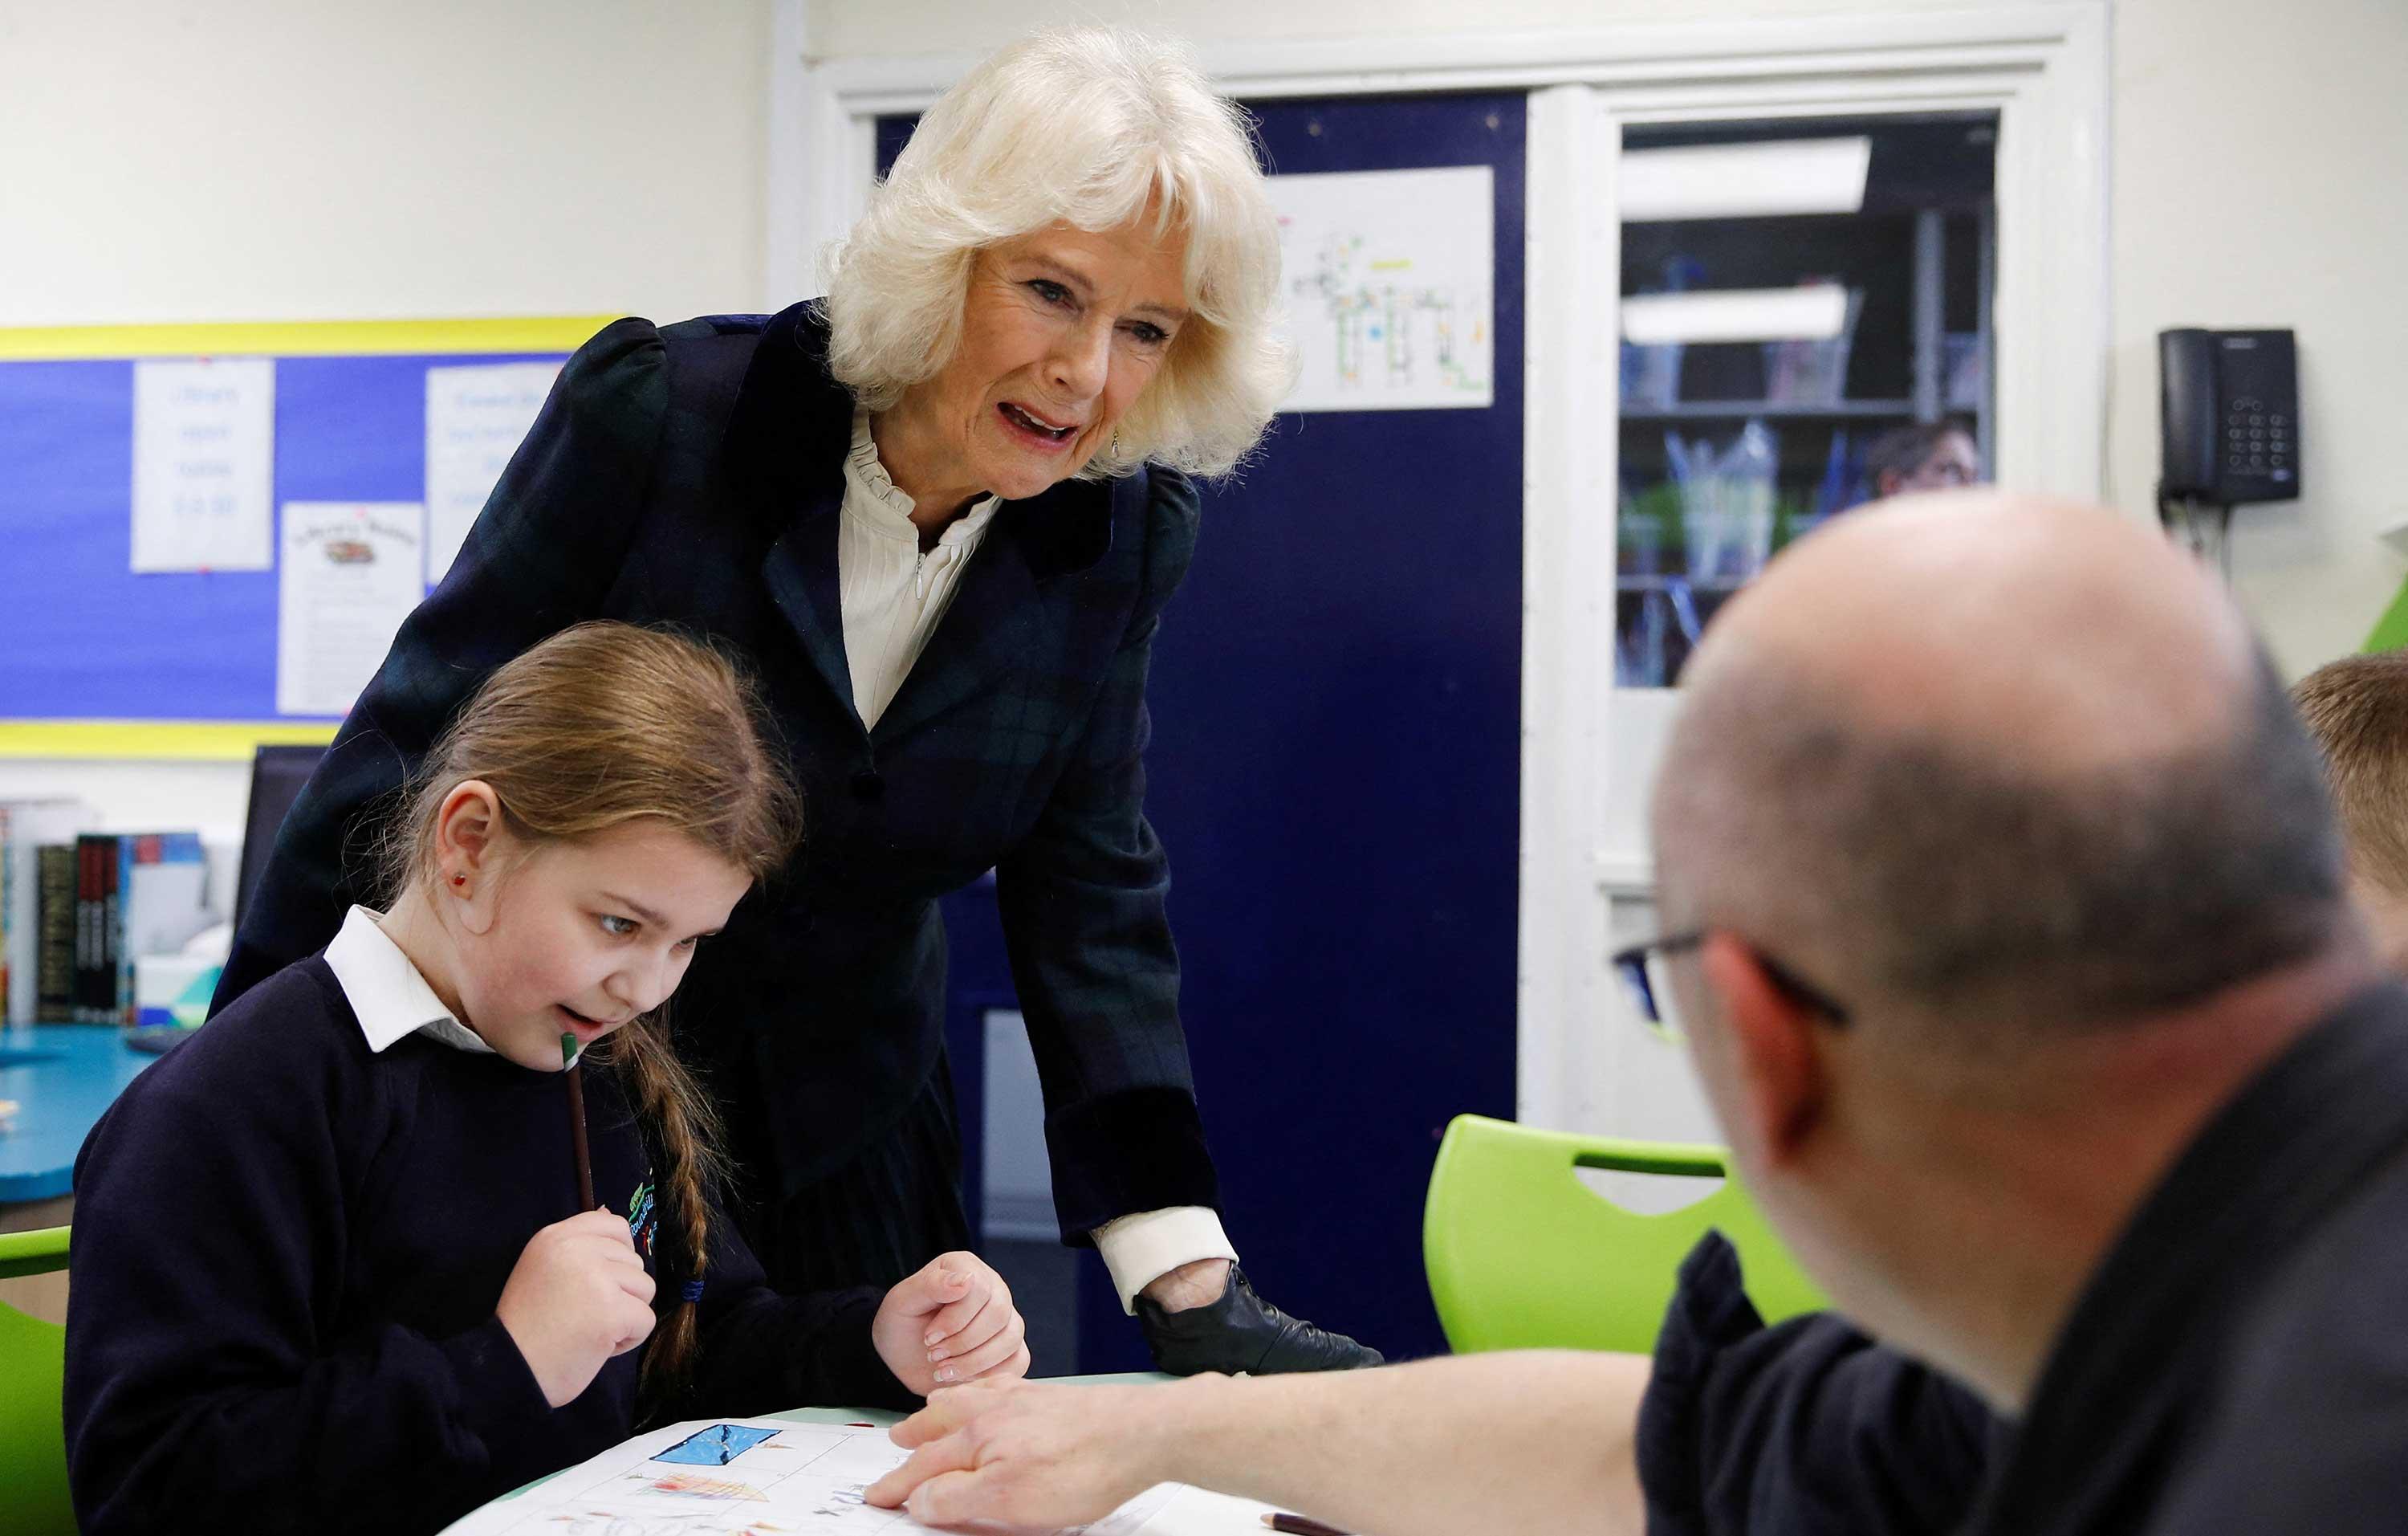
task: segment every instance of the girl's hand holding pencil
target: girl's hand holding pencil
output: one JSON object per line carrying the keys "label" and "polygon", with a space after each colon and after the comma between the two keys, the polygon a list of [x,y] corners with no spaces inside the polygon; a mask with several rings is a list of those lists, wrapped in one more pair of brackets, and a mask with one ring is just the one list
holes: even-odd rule
{"label": "girl's hand holding pencil", "polygon": [[625,1219],[604,1209],[583,1213],[540,1229],[528,1242],[507,1281],[495,1311],[552,1407],[561,1407],[582,1393],[608,1360],[641,1343],[652,1331],[653,1284],[633,1244]]}

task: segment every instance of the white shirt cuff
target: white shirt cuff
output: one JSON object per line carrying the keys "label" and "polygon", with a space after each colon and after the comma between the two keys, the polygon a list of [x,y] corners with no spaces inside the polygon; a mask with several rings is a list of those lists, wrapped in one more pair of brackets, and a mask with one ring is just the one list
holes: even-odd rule
{"label": "white shirt cuff", "polygon": [[1236,1262],[1239,1256],[1229,1242],[1216,1213],[1209,1207],[1183,1206],[1136,1213],[1108,1222],[1094,1231],[1095,1242],[1113,1282],[1125,1313],[1134,1316],[1136,1295],[1155,1279],[1187,1263],[1218,1257]]}

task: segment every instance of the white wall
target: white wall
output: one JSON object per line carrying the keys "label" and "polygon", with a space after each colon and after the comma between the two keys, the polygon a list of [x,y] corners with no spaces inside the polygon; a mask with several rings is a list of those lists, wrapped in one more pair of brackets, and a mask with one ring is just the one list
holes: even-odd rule
{"label": "white wall", "polygon": [[411,6],[328,5],[312,0],[0,0],[0,324],[640,312],[665,318],[755,307],[762,297],[767,0],[430,0]]}
{"label": "white wall", "polygon": [[2399,423],[2408,398],[2408,201],[2399,194],[2408,158],[2408,117],[2399,94],[2408,76],[2408,7],[2398,0],[2312,0],[2278,8],[2235,0],[2117,0],[2112,143],[2114,342],[2109,439],[2110,493],[2118,506],[2147,512],[2157,470],[2156,332],[2173,325],[2293,327],[2300,346],[2303,499],[2238,510],[2231,554],[2237,591],[2292,676],[2358,648],[2408,572],[2408,560],[2375,540],[2382,526],[2408,520],[2408,479],[2396,465]]}
{"label": "white wall", "polygon": [[979,4],[976,0],[809,0],[810,53],[822,58],[986,50],[1003,44],[1037,24],[1096,21],[1145,26],[1201,43],[1474,32],[1521,32],[1701,20],[1727,16],[1799,16],[1848,11],[1962,9],[1964,0],[1885,0],[1838,7],[1829,0],[1484,0],[1476,5],[1461,0],[1040,0],[1011,7]]}
{"label": "white wall", "polygon": [[[666,319],[763,305],[768,0],[431,0],[413,6],[366,6],[300,0],[0,1],[0,325],[638,312]],[[0,797],[80,794],[112,828],[196,825],[217,842],[238,838],[248,783],[244,766],[0,762]]]}

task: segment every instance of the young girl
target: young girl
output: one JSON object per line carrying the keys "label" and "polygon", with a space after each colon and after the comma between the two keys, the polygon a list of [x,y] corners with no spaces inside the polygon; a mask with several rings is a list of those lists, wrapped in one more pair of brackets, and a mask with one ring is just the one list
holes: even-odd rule
{"label": "young girl", "polygon": [[[79,1161],[64,1409],[74,1497],[86,1531],[187,1529],[432,1530],[512,1486],[593,1455],[672,1409],[737,1415],[809,1403],[904,1403],[943,1383],[1026,1371],[1022,1324],[1000,1280],[970,1254],[947,1254],[889,1290],[780,1296],[714,1204],[713,1116],[671,1051],[664,1009],[694,951],[796,840],[795,798],[762,743],[752,693],[716,653],[659,632],[592,623],[560,633],[495,671],[433,750],[389,837],[390,912],[355,908],[329,948],[266,981],[136,1081],[94,1130]],[[562,1036],[593,1050],[580,1073],[595,1211],[580,1211]]]}

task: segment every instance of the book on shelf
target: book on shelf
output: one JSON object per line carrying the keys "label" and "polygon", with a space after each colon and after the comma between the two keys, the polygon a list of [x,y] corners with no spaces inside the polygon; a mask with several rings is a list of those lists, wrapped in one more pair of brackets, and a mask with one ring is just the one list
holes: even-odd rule
{"label": "book on shelf", "polygon": [[0,800],[0,1017],[12,1025],[36,1022],[41,937],[40,850],[46,845],[65,844],[92,823],[90,809],[72,797]]}
{"label": "book on shelf", "polygon": [[208,904],[207,858],[197,831],[179,831],[123,836],[120,843],[111,1021],[131,1026],[136,1022],[136,962],[141,956],[173,954],[217,920]]}
{"label": "book on shelf", "polygon": [[216,920],[208,903],[206,857],[196,831],[83,835],[77,840],[77,930],[73,1015],[77,1022],[126,1025],[135,1021],[135,961],[141,955],[174,952]]}
{"label": "book on shelf", "polygon": [[77,847],[72,843],[44,844],[36,849],[37,882],[37,940],[35,969],[36,995],[32,1022],[50,1024],[74,1021],[77,943]]}
{"label": "book on shelf", "polygon": [[74,1022],[98,1023],[106,1020],[108,998],[114,989],[108,983],[107,910],[108,901],[107,882],[115,872],[116,836],[105,834],[86,834],[77,838],[77,941],[74,993]]}

